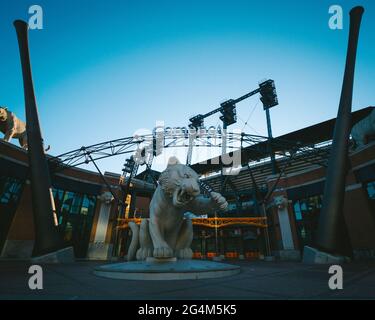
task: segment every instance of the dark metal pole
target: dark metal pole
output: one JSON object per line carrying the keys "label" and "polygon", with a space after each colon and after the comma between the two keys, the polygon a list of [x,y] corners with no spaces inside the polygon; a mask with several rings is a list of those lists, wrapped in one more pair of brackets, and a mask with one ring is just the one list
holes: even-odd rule
{"label": "dark metal pole", "polygon": [[333,253],[347,255],[351,255],[352,251],[343,213],[343,206],[345,194],[345,185],[348,165],[347,161],[348,151],[348,145],[351,126],[351,115],[353,86],[356,56],[360,25],[364,10],[362,6],[354,7],[350,12],[350,28],[345,70],[338,114],[335,126],[332,145],[325,186],[322,211],[320,215],[318,231],[316,242],[318,248],[329,253]]}
{"label": "dark metal pole", "polygon": [[271,122],[269,108],[266,109],[266,113],[267,125],[268,137],[271,138],[273,137],[272,132]]}
{"label": "dark metal pole", "polygon": [[35,242],[32,255],[37,256],[53,252],[62,248],[63,243],[58,231],[56,213],[52,194],[49,168],[46,160],[41,133],[36,102],[35,97],[31,69],[28,42],[28,26],[26,22],[17,19],[14,23],[17,34],[22,67],[25,103],[27,129],[28,143],[28,156],[31,184],[33,214],[34,218],[35,238]]}
{"label": "dark metal pole", "polygon": [[225,155],[227,151],[227,124],[224,120],[223,122],[223,126],[222,137],[222,155]]}
{"label": "dark metal pole", "polygon": [[267,108],[266,111],[267,126],[268,134],[268,139],[269,137],[268,144],[271,161],[272,169],[272,173],[275,174],[277,173],[277,169],[275,157],[272,146],[272,142],[271,142],[273,138],[272,131],[271,121],[269,108]]}
{"label": "dark metal pole", "polygon": [[272,256],[272,252],[271,250],[269,234],[268,227],[269,226],[267,214],[267,210],[264,201],[262,204],[262,215],[265,219],[266,217],[266,222],[267,226],[264,229],[265,240],[266,252],[266,256]]}

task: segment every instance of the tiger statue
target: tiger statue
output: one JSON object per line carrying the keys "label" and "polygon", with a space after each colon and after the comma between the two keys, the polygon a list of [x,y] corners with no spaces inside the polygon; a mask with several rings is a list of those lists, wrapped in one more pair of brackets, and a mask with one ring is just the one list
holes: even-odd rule
{"label": "tiger statue", "polygon": [[150,215],[149,219],[142,219],[140,226],[136,225],[133,221],[128,224],[132,231],[132,238],[127,257],[128,261],[135,260],[144,260],[149,257],[160,258],[170,258],[175,257],[181,259],[191,259],[193,254],[190,247],[193,239],[193,228],[191,220],[183,215],[187,212],[202,214],[208,214],[220,210],[226,210],[228,204],[225,198],[220,194],[212,191],[209,198],[200,194],[200,187],[198,174],[188,166],[181,164],[176,157],[170,157],[166,170],[162,172],[159,178],[157,187],[150,203]]}
{"label": "tiger statue", "polygon": [[4,135],[4,141],[8,142],[13,138],[19,139],[19,143],[22,148],[26,149],[28,148],[27,139],[26,127],[26,123],[17,118],[15,114],[10,111],[5,107],[0,107],[0,130]]}
{"label": "tiger statue", "polygon": [[361,120],[352,127],[351,132],[352,137],[354,144],[354,149],[362,147],[368,143],[370,139],[375,137],[375,109],[373,109],[368,116]]}

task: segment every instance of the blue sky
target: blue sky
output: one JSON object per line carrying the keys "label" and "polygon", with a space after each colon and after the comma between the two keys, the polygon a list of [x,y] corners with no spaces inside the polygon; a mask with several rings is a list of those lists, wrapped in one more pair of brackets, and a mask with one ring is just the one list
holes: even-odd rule
{"label": "blue sky", "polygon": [[[24,120],[24,100],[17,41],[12,21],[19,18],[28,20],[28,6],[35,4],[41,5],[44,12],[44,30],[30,30],[30,46],[35,89],[44,139],[51,147],[51,153],[55,155],[86,145],[132,135],[139,128],[153,129],[157,120],[162,120],[169,126],[187,126],[189,116],[209,111],[225,99],[238,97],[256,88],[260,79],[271,78],[275,80],[280,104],[271,110],[274,137],[336,116],[343,76],[349,23],[348,12],[352,6],[362,4],[366,10],[363,18],[358,51],[353,103],[353,111],[375,104],[374,76],[375,72],[375,5],[374,1],[244,1],[193,0],[169,1],[71,0],[23,1],[2,0],[0,4],[0,66],[2,76],[0,80],[0,105],[6,105]],[[236,126],[248,133],[266,135],[266,122],[264,112],[257,95],[237,105],[239,120]],[[341,5],[344,11],[344,30],[332,30],[328,28],[328,7],[333,4]],[[125,157],[120,156],[101,161],[101,170],[120,172]],[[218,115],[206,120],[206,125],[218,125]],[[243,125],[253,110],[248,125]]]}

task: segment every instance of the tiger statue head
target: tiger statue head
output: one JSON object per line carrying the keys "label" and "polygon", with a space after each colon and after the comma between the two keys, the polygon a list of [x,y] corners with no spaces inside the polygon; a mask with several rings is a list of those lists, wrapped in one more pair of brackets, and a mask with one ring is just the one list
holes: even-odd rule
{"label": "tiger statue head", "polygon": [[8,118],[8,111],[7,107],[1,106],[0,107],[0,120],[1,122],[5,122]]}
{"label": "tiger statue head", "polygon": [[185,206],[199,195],[200,193],[199,177],[197,173],[189,167],[180,163],[176,157],[170,157],[166,170],[162,172],[160,176],[158,181],[164,193],[167,197],[171,198],[174,206],[179,207]]}

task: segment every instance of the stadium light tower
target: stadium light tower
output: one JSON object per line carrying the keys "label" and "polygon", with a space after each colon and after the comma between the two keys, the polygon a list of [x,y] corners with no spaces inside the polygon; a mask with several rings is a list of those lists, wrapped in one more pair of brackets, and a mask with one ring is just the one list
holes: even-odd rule
{"label": "stadium light tower", "polygon": [[193,129],[195,128],[197,130],[204,126],[204,115],[199,114],[189,119],[190,122],[189,127],[189,128]]}
{"label": "stadium light tower", "polygon": [[131,174],[132,173],[134,169],[135,163],[133,156],[132,156],[128,159],[126,159],[125,163],[122,170],[124,173],[125,176],[126,174],[127,173]]}
{"label": "stadium light tower", "polygon": [[220,120],[223,122],[222,143],[222,155],[226,154],[227,148],[227,128],[228,126],[237,122],[236,107],[236,101],[232,99],[231,99],[221,103],[220,113],[221,111],[222,116],[220,116]]}
{"label": "stadium light tower", "polygon": [[[221,113],[220,119],[223,123],[223,133],[222,137],[223,141],[222,146],[222,153],[225,154],[226,152],[226,140],[225,136],[227,127],[237,122],[236,104],[258,93],[262,94],[261,101],[262,101],[267,114],[267,120],[269,131],[269,136],[273,137],[272,136],[269,114],[268,109],[278,104],[275,88],[274,81],[272,80],[267,80],[259,84],[259,88],[256,89],[236,99],[230,99],[220,104],[220,107],[213,110],[205,114],[199,114],[189,119],[190,123],[189,126],[192,130],[194,128],[197,130],[202,127],[204,123],[204,119],[219,112]],[[189,149],[187,159],[187,164],[190,164],[192,151],[192,144],[194,139],[192,138],[189,142]]]}
{"label": "stadium light tower", "polygon": [[123,172],[122,179],[122,186],[121,184],[122,192],[122,198],[121,209],[119,213],[119,218],[123,218],[127,206],[126,202],[126,198],[129,192],[132,178],[135,176],[138,170],[139,164],[135,161],[133,156],[130,157],[130,158],[125,161],[122,171]]}
{"label": "stadium light tower", "polygon": [[270,79],[259,83],[259,92],[261,96],[260,99],[263,105],[264,110],[266,111],[267,125],[268,135],[270,143],[269,145],[270,157],[271,155],[272,170],[274,174],[277,172],[275,157],[273,150],[272,151],[271,141],[273,137],[272,132],[270,113],[269,109],[277,105],[278,105],[278,100],[274,80]]}
{"label": "stadium light tower", "polygon": [[222,113],[222,116],[220,116],[220,120],[222,120],[223,124],[223,129],[226,129],[228,126],[237,122],[236,107],[236,102],[232,99],[231,99],[221,103],[221,108],[220,112]]}

